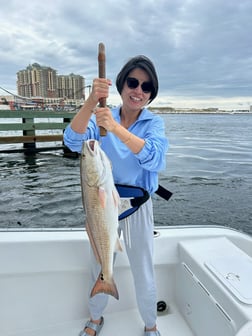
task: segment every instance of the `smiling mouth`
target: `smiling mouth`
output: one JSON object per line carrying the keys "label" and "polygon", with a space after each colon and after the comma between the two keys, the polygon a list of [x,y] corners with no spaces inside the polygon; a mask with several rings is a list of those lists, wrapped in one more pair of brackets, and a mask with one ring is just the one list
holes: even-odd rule
{"label": "smiling mouth", "polygon": [[137,97],[131,96],[130,95],[130,99],[136,102],[140,102],[141,100],[142,99]]}

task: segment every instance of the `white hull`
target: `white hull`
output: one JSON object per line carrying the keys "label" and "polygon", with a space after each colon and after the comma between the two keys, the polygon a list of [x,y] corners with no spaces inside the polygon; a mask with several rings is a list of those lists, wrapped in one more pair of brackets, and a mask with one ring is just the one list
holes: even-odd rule
{"label": "white hull", "polygon": [[[158,315],[158,326],[162,336],[252,336],[252,286],[250,282],[252,278],[252,237],[230,229],[213,227],[162,227],[156,229],[160,235],[155,238],[155,264],[158,292],[158,299],[167,302],[168,309]],[[38,231],[0,231],[0,336],[77,336],[88,318],[87,298],[89,291],[89,242],[85,230],[58,230]],[[140,318],[136,306],[134,290],[126,253],[118,253],[115,268],[115,277],[120,297],[119,302],[112,297],[104,314],[105,323],[100,335],[105,336],[118,335],[122,336],[143,335],[143,323]]]}

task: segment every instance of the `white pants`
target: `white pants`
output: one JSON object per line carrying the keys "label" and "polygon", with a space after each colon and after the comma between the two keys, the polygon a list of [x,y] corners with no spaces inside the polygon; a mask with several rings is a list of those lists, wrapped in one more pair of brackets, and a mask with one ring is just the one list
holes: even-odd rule
{"label": "white pants", "polygon": [[[125,243],[126,250],[133,275],[138,308],[144,323],[147,328],[152,328],[156,323],[156,288],[153,264],[153,231],[154,227],[153,220],[153,212],[152,201],[151,198],[146,202],[133,214],[127,218],[119,222],[119,234],[122,230]],[[98,294],[89,299],[89,307],[92,320],[99,320],[108,302],[108,295],[104,294]],[[100,266],[97,262],[92,252],[91,255],[91,265],[92,273],[91,288],[92,288],[100,272]]]}

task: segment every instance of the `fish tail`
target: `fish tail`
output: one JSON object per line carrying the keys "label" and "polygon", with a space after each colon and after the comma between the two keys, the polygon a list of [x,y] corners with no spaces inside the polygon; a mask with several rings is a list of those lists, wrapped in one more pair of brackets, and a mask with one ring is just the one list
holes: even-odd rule
{"label": "fish tail", "polygon": [[94,286],[91,292],[90,297],[92,297],[97,294],[100,293],[104,293],[110,295],[114,297],[118,300],[119,298],[119,296],[117,288],[113,278],[109,281],[103,279],[102,273],[100,273]]}

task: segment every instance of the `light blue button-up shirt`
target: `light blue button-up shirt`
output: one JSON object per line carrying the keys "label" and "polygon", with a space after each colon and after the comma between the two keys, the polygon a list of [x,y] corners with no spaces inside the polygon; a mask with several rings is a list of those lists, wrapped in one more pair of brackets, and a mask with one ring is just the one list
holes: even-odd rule
{"label": "light blue button-up shirt", "polygon": [[[117,137],[109,131],[105,137],[100,137],[99,132],[99,128],[96,124],[95,115],[92,115],[85,133],[81,134],[74,132],[69,124],[64,133],[64,144],[75,152],[81,152],[83,141],[90,139],[95,139],[101,141],[101,147],[105,152],[111,161],[114,179],[115,183],[141,187],[152,194],[158,189],[158,172],[165,169],[166,163],[166,153],[168,149],[168,140],[165,135],[165,128],[163,119],[159,116],[152,113],[144,108],[139,117],[127,130],[145,140],[145,144],[139,153],[135,154]],[[112,113],[115,120],[120,124],[120,107],[112,109]]]}

